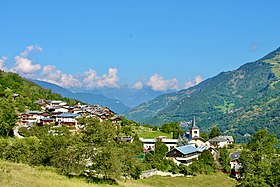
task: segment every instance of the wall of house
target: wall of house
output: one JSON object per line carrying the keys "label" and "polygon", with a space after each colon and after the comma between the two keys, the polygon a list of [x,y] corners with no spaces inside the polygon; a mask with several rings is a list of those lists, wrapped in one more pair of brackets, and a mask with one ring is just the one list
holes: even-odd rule
{"label": "wall of house", "polygon": [[144,150],[148,150],[155,151],[155,143],[145,143],[143,144]]}
{"label": "wall of house", "polygon": [[[144,150],[152,149],[150,150],[154,151],[155,149],[155,141],[157,140],[153,139],[140,139],[141,142],[142,140]],[[178,146],[177,145],[178,140],[176,139],[162,139],[161,141],[167,146],[168,150],[169,151]]]}
{"label": "wall of house", "polygon": [[175,158],[176,160],[181,162],[185,165],[187,166],[191,164],[193,160],[197,160],[199,156],[199,154],[198,153],[194,153],[196,154],[187,155],[183,157],[177,157]]}
{"label": "wall of house", "polygon": [[173,148],[177,147],[177,143],[166,143],[166,145],[168,149],[168,151],[172,150]]}
{"label": "wall of house", "polygon": [[74,118],[69,118],[57,117],[56,120],[56,122],[67,122],[76,123],[76,119]]}
{"label": "wall of house", "polygon": [[206,143],[199,139],[193,139],[188,142],[190,144],[194,144],[198,147],[204,145],[206,145]]}
{"label": "wall of house", "polygon": [[56,108],[54,112],[58,112],[67,113],[68,111],[68,109],[64,108],[57,108],[57,110]]}

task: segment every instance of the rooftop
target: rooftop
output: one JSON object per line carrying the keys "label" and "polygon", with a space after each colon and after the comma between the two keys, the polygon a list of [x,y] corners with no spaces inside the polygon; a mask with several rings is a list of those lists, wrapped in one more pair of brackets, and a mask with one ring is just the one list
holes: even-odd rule
{"label": "rooftop", "polygon": [[217,136],[219,137],[215,137],[209,140],[209,142],[220,142],[225,141],[234,142],[234,140],[232,136]]}
{"label": "rooftop", "polygon": [[230,155],[231,159],[231,160],[235,160],[239,158],[241,153],[239,152],[235,152]]}
{"label": "rooftop", "polygon": [[183,146],[177,147],[175,149],[179,151],[180,152],[185,155],[193,153],[199,152],[199,150],[191,145],[187,145]]}
{"label": "rooftop", "polygon": [[81,115],[69,113],[61,113],[63,114],[59,114],[58,117],[70,118],[74,118],[79,116]]}

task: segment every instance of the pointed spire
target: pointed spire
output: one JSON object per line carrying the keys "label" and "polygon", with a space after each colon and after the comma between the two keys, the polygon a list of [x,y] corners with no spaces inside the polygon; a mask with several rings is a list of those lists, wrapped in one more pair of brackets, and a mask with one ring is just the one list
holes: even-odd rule
{"label": "pointed spire", "polygon": [[195,113],[194,115],[193,124],[192,129],[197,128],[199,127],[196,125]]}

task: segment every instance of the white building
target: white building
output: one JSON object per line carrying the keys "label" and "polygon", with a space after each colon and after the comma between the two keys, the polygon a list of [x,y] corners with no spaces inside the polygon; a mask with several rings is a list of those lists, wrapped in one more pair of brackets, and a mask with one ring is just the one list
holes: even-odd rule
{"label": "white building", "polygon": [[46,116],[43,112],[39,111],[30,111],[20,114],[19,118],[20,118],[19,124],[20,123],[22,125],[33,125],[33,124],[38,122],[42,119],[46,117]]}
{"label": "white building", "polygon": [[63,107],[57,107],[59,108],[55,108],[54,112],[57,113],[67,113],[68,111],[68,109]]}
{"label": "white building", "polygon": [[161,137],[153,139],[148,139],[140,138],[140,140],[143,144],[144,150],[144,152],[153,151],[155,151],[155,144],[157,140],[161,141],[161,142],[165,143],[166,147],[167,145],[168,151],[169,151],[174,148],[177,147],[178,139],[169,139],[165,137]]}
{"label": "white building", "polygon": [[233,137],[231,136],[217,136],[219,137],[215,137],[209,140],[210,147],[216,148],[220,148],[225,147],[227,148],[230,143],[231,145],[234,141]]}
{"label": "white building", "polygon": [[69,113],[63,113],[57,116],[56,117],[56,122],[60,124],[63,124],[69,126],[73,126],[77,127],[77,118],[81,115]]}
{"label": "white building", "polygon": [[187,166],[191,164],[193,160],[197,160],[199,156],[202,151],[196,148],[192,145],[185,145],[183,146],[177,147],[168,152],[167,151],[166,157],[175,159],[177,161],[180,163],[187,165]]}

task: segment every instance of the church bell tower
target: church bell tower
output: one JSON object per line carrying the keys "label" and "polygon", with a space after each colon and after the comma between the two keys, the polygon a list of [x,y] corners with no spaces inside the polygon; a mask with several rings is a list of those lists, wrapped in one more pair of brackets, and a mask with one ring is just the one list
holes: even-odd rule
{"label": "church bell tower", "polygon": [[196,124],[195,115],[194,117],[192,127],[191,126],[190,132],[191,138],[198,137],[199,137],[200,132],[198,131],[200,131],[197,125]]}

